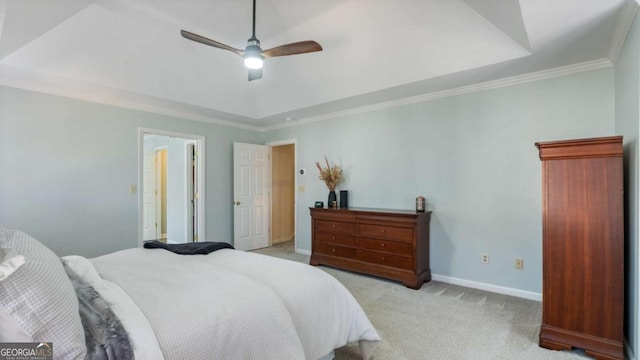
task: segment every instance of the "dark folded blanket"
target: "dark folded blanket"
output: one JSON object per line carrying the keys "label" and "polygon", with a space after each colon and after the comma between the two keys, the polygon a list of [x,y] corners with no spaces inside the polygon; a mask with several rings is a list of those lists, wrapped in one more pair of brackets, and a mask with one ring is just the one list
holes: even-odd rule
{"label": "dark folded blanket", "polygon": [[224,248],[235,249],[231,244],[223,242],[200,242],[176,244],[168,244],[155,240],[145,242],[143,246],[148,249],[164,249],[178,254],[185,255],[207,254]]}

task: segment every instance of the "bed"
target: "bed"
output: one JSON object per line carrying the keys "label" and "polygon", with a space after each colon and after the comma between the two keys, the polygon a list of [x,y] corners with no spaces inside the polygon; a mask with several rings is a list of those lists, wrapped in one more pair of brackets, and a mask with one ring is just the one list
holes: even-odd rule
{"label": "bed", "polygon": [[[259,254],[227,249],[218,250],[207,255],[180,255],[161,249],[134,248],[90,259],[79,256],[58,257],[41,243],[21,231],[0,227],[0,342],[28,341],[33,342],[52,342],[54,359],[111,358],[163,359],[332,359],[334,350],[350,343],[358,342],[363,360],[371,357],[380,339],[361,307],[344,286],[322,270],[300,263]],[[94,312],[87,315],[87,303]]]}

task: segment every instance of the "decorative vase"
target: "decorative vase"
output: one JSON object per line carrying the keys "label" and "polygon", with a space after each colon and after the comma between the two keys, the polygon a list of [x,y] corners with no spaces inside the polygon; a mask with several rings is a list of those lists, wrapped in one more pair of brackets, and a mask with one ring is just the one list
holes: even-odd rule
{"label": "decorative vase", "polygon": [[334,190],[330,190],[328,197],[328,201],[327,206],[329,208],[333,208],[337,207],[335,205],[337,202],[337,198],[336,194]]}

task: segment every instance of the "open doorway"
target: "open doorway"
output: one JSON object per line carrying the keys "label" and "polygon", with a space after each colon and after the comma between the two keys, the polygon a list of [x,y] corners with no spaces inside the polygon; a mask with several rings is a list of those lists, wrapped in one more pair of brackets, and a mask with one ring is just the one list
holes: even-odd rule
{"label": "open doorway", "polygon": [[140,176],[139,187],[139,245],[146,241],[155,240],[167,243],[184,243],[198,241],[204,232],[204,150],[204,138],[200,136],[140,128],[139,133],[140,139],[139,160]]}
{"label": "open doorway", "polygon": [[297,250],[296,229],[296,173],[295,169],[296,165],[296,147],[295,140],[288,140],[279,142],[266,144],[270,146],[271,154],[271,246],[284,246],[289,248],[293,251]]}

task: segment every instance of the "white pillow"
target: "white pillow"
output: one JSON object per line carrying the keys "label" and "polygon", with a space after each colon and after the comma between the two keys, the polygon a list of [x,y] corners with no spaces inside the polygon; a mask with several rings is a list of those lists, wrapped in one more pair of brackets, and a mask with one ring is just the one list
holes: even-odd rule
{"label": "white pillow", "polygon": [[52,342],[54,346],[54,359],[84,359],[86,352],[84,333],[79,314],[79,308],[76,294],[59,258],[45,246],[30,236],[18,230],[12,230],[0,229],[0,247],[13,249],[16,253],[24,256],[26,262],[7,278],[0,282],[0,305],[31,338],[38,342]]}
{"label": "white pillow", "polygon": [[13,249],[5,248],[0,248],[0,281],[5,279],[26,262],[24,256],[17,254]]}

